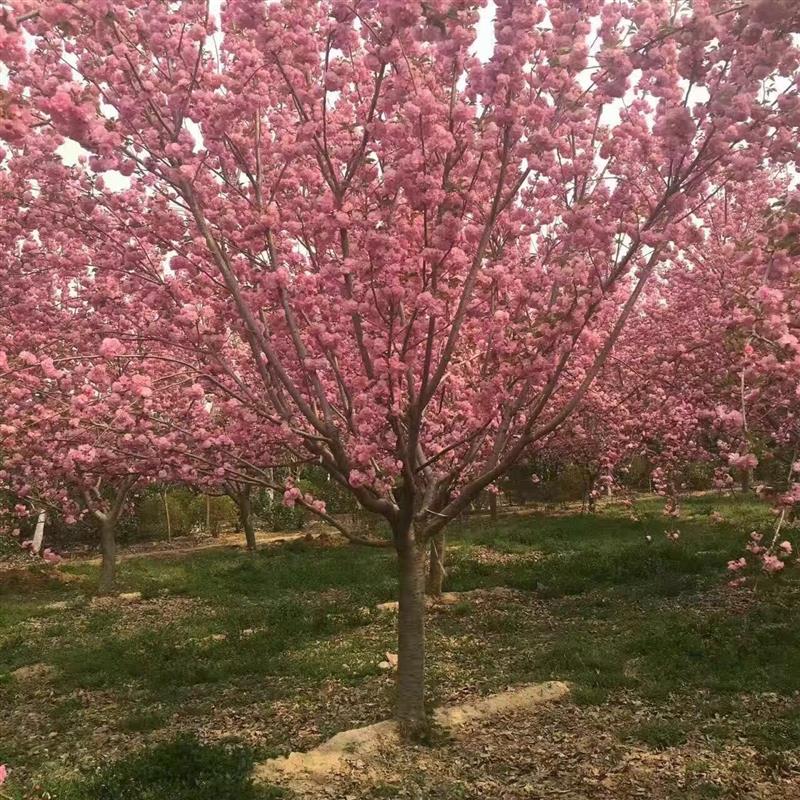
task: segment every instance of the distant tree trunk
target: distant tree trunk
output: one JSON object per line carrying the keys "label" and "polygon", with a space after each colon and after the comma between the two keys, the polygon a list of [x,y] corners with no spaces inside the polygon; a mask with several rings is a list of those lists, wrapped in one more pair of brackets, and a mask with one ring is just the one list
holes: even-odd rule
{"label": "distant tree trunk", "polygon": [[741,489],[742,493],[746,494],[750,492],[751,488],[752,480],[752,469],[746,469],[742,471],[741,482]]}
{"label": "distant tree trunk", "polygon": [[[267,508],[269,512],[271,512],[274,504],[275,496],[275,492],[273,488],[269,488],[266,490],[267,498]],[[269,481],[274,481],[274,471],[271,467],[267,473]]]}
{"label": "distant tree trunk", "polygon": [[396,537],[398,555],[399,583],[398,641],[397,718],[404,735],[413,737],[424,731],[427,725],[425,709],[425,548],[417,543],[409,530]]}
{"label": "distant tree trunk", "polygon": [[99,585],[99,594],[104,595],[111,594],[115,589],[117,558],[116,527],[117,520],[112,514],[102,513],[99,518],[100,522],[101,551],[102,557]]}
{"label": "distant tree trunk", "polygon": [[432,537],[430,542],[429,563],[426,591],[428,595],[436,597],[442,595],[443,582],[446,575],[445,566],[445,550],[446,546],[445,537],[445,533],[441,532]]}
{"label": "distant tree trunk", "polygon": [[252,516],[251,491],[249,486],[237,492],[236,498],[239,514],[239,519],[241,526],[245,533],[246,544],[248,551],[253,552],[256,550],[256,543],[255,530],[253,525]]}
{"label": "distant tree trunk", "polygon": [[163,490],[162,496],[165,513],[166,526],[168,542],[171,542],[171,538],[172,534],[171,529],[171,519],[167,492]]}
{"label": "distant tree trunk", "polygon": [[39,555],[42,551],[44,531],[46,520],[46,511],[40,511],[38,516],[32,543],[32,551],[35,555]]}
{"label": "distant tree trunk", "polygon": [[493,491],[489,495],[489,500],[490,516],[491,520],[496,521],[498,515],[497,500],[497,496]]}
{"label": "distant tree trunk", "polygon": [[205,505],[206,517],[205,522],[206,532],[213,537],[216,534],[212,531],[211,520],[211,500],[210,495],[206,494],[205,497]]}
{"label": "distant tree trunk", "polygon": [[583,490],[581,514],[594,513],[596,509],[596,501],[595,488],[596,478],[588,468],[582,468],[582,476]]}
{"label": "distant tree trunk", "polygon": [[[128,476],[120,481],[114,488],[114,496],[109,509],[103,509],[98,507],[91,502],[90,496],[86,494],[87,506],[91,510],[100,527],[101,566],[98,590],[101,595],[111,594],[115,589],[117,566],[117,543],[116,539],[119,520],[129,494],[136,482],[136,476]],[[95,493],[97,502],[101,502],[100,492],[96,488]]]}

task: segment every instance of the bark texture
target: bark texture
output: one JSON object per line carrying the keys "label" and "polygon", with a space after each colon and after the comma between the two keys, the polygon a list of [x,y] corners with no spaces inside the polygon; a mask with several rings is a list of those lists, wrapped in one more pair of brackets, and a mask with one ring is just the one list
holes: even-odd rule
{"label": "bark texture", "polygon": [[111,594],[115,589],[117,558],[116,529],[116,520],[114,516],[104,514],[100,520],[100,528],[102,560],[99,583],[99,594],[104,595]]}
{"label": "bark texture", "polygon": [[414,738],[427,728],[425,704],[425,549],[412,540],[403,542],[398,548],[399,566],[398,660],[397,697],[397,718],[404,735]]}
{"label": "bark texture", "polygon": [[252,507],[250,489],[240,491],[237,497],[240,523],[245,535],[247,550],[253,553],[256,549],[256,543],[255,530],[252,517]]}
{"label": "bark texture", "polygon": [[428,574],[426,588],[426,594],[437,597],[441,595],[443,590],[443,585],[446,574],[445,565],[445,550],[446,546],[445,537],[445,533],[441,532],[432,537],[430,544]]}

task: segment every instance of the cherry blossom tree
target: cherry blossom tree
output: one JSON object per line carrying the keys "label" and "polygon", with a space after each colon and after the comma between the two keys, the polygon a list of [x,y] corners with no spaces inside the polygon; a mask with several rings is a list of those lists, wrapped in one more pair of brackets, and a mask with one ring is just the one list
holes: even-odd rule
{"label": "cherry blossom tree", "polygon": [[[42,193],[63,237],[91,259],[45,258],[42,267],[95,285],[97,304],[123,304],[114,338],[127,356],[167,345],[215,391],[275,426],[287,452],[316,461],[367,510],[387,520],[391,540],[361,537],[363,544],[393,544],[400,566],[398,717],[410,732],[424,725],[424,562],[428,545],[476,496],[571,417],[606,364],[649,281],[699,236],[709,201],[723,189],[734,194],[770,163],[795,158],[798,125],[796,11],[790,1],[500,0],[493,7],[493,49],[484,61],[474,53],[480,5],[472,2],[227,0],[219,17],[201,0],[80,0],[46,3],[12,2],[10,28],[26,30],[31,50],[11,66],[4,102],[14,109],[5,167]],[[56,153],[69,139],[85,152],[74,164]],[[287,502],[314,503],[289,486]],[[243,347],[226,348],[232,334]]]}
{"label": "cherry blossom tree", "polygon": [[708,245],[702,252],[690,251],[686,256],[704,265],[707,281],[696,291],[710,293],[710,314],[703,324],[712,336],[715,325],[723,334],[716,336],[715,362],[726,367],[705,377],[711,401],[703,417],[715,442],[723,485],[732,486],[737,475],[746,489],[761,460],[771,461],[769,483],[755,488],[763,498],[774,503],[775,521],[772,531],[752,531],[743,556],[728,563],[735,586],[748,581],[741,571],[752,565],[757,573],[778,574],[793,561],[794,545],[784,537],[785,524],[800,501],[800,422],[796,412],[800,370],[800,303],[797,277],[800,272],[800,202],[792,179],[782,183],[765,181],[760,188],[718,208],[709,229]]}

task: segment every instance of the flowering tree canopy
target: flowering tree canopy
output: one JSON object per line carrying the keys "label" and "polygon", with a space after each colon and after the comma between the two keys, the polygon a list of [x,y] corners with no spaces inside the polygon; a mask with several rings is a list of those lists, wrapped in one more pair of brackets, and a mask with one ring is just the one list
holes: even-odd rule
{"label": "flowering tree canopy", "polygon": [[[744,192],[755,175],[795,159],[798,138],[797,51],[791,36],[800,21],[792,1],[672,0],[501,0],[492,7],[493,49],[485,60],[474,51],[481,5],[473,2],[228,0],[219,13],[203,0],[20,2],[7,4],[9,81],[3,92],[3,166],[22,215],[30,202],[43,210],[35,225],[27,222],[19,272],[33,259],[95,305],[119,308],[106,333],[108,358],[171,349],[219,397],[243,406],[278,432],[285,451],[317,461],[367,509],[387,519],[400,559],[400,717],[414,728],[422,718],[422,546],[525,453],[556,430],[580,404],[624,331],[650,278],[675,267],[684,248],[702,242],[705,217],[719,191]],[[40,226],[50,226],[60,246],[37,248]],[[80,144],[80,158],[63,158],[65,141]]]}

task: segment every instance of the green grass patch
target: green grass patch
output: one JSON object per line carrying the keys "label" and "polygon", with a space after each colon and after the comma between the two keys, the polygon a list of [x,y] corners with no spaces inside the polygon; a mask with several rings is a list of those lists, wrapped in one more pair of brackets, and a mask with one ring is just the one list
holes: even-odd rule
{"label": "green grass patch", "polygon": [[655,720],[636,725],[628,730],[624,740],[644,744],[656,750],[662,750],[681,745],[687,741],[687,730],[681,720]]}
{"label": "green grass patch", "polygon": [[178,800],[270,800],[288,797],[288,794],[277,788],[255,786],[250,778],[254,758],[246,749],[232,744],[204,745],[191,736],[179,736],[172,741],[146,749],[132,757],[118,761],[82,779],[62,785],[56,796],[61,800]]}

